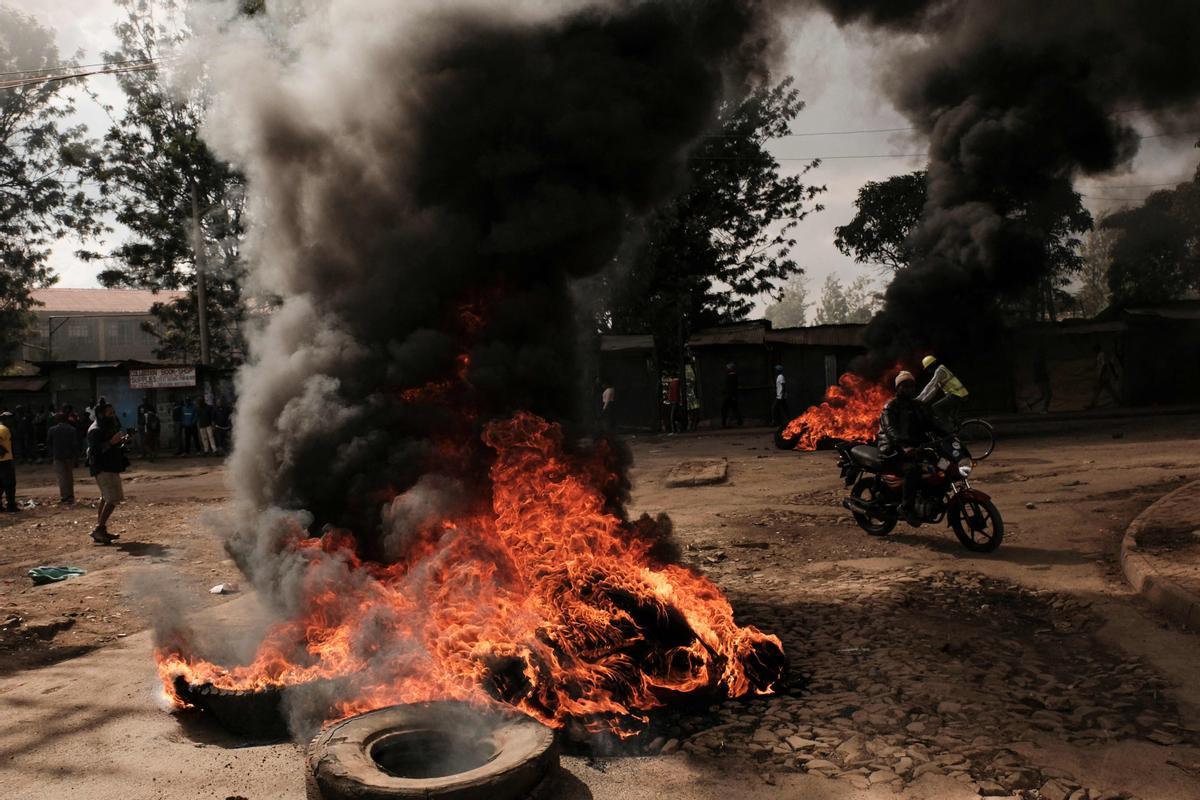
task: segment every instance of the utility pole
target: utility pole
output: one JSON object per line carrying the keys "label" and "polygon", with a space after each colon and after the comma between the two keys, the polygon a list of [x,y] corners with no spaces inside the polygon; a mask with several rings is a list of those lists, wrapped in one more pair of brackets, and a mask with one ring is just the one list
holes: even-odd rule
{"label": "utility pole", "polygon": [[191,185],[191,201],[192,213],[194,258],[196,278],[196,295],[198,310],[200,350],[200,364],[206,367],[210,363],[206,276],[206,250],[201,223],[198,188],[194,180]]}

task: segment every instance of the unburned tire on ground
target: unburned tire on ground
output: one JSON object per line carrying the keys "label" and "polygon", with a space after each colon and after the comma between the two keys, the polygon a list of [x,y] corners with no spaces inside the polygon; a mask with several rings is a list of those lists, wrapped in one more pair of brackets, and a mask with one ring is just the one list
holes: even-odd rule
{"label": "unburned tire on ground", "polygon": [[538,794],[559,763],[554,731],[524,715],[480,711],[458,702],[442,702],[392,706],[336,722],[320,733],[310,745],[307,760],[307,790],[309,800],[510,800],[522,800]]}

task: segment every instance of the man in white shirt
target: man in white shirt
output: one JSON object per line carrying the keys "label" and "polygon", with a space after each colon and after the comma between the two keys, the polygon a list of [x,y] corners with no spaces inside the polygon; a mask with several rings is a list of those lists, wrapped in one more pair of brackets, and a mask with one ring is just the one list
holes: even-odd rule
{"label": "man in white shirt", "polygon": [[771,412],[772,424],[778,427],[785,425],[791,420],[790,410],[788,406],[786,382],[783,365],[776,365],[775,390],[775,397]]}
{"label": "man in white shirt", "polygon": [[604,432],[610,433],[614,430],[615,424],[613,415],[615,410],[615,391],[611,382],[606,381],[601,395],[601,427]]}

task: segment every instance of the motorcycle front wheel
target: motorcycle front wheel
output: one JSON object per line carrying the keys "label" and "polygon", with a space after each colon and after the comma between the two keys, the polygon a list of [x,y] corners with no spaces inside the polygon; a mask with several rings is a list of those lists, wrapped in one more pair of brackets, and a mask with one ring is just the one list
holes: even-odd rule
{"label": "motorcycle front wheel", "polygon": [[[881,519],[870,517],[864,514],[851,511],[852,515],[857,523],[864,531],[873,536],[884,536],[890,533],[897,523],[897,517],[893,514]],[[854,486],[851,492],[851,496],[868,504],[873,503],[877,499],[876,490],[876,477],[862,477]]]}
{"label": "motorcycle front wheel", "polygon": [[1002,542],[1004,530],[1003,520],[991,500],[973,499],[965,499],[961,504],[953,507],[949,515],[949,522],[961,544],[967,549],[976,552],[991,552],[997,549]]}

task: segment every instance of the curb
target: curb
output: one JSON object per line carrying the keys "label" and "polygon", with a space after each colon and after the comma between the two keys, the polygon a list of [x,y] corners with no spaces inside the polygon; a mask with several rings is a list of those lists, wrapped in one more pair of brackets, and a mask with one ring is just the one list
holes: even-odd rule
{"label": "curb", "polygon": [[1200,596],[1184,589],[1174,582],[1161,576],[1155,569],[1151,561],[1138,550],[1137,536],[1150,522],[1157,508],[1165,504],[1177,495],[1188,491],[1200,493],[1200,480],[1185,485],[1159,498],[1131,522],[1122,540],[1120,552],[1120,563],[1126,579],[1135,590],[1155,609],[1174,622],[1189,630],[1200,631]]}

